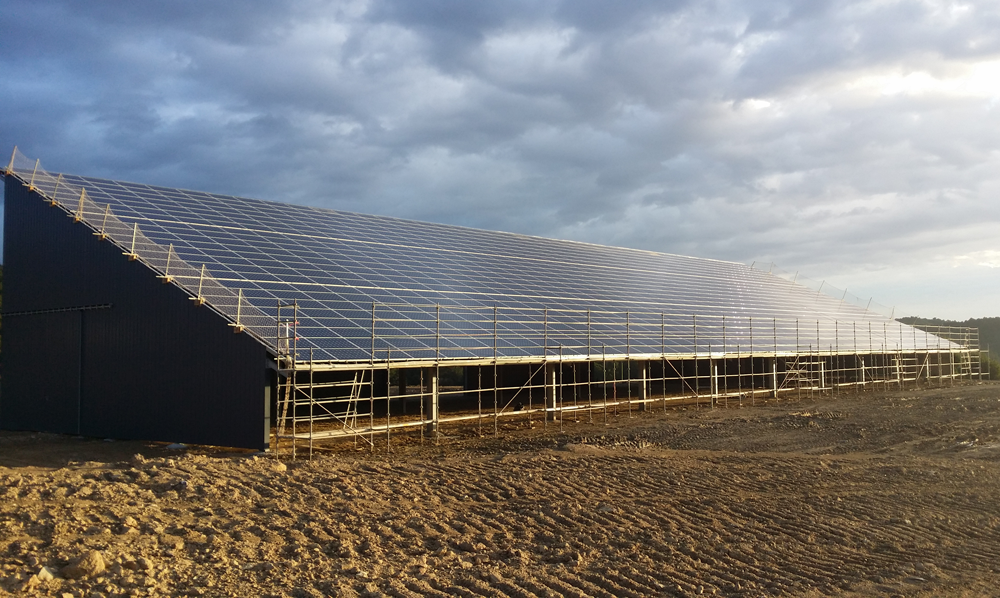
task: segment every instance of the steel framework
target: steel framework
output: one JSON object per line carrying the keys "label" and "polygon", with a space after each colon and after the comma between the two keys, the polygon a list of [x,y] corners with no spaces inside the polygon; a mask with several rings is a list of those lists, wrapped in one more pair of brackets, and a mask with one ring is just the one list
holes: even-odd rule
{"label": "steel framework", "polygon": [[[388,451],[394,430],[417,429],[421,438],[438,439],[445,424],[478,426],[498,434],[501,420],[562,429],[567,421],[606,419],[611,415],[687,403],[706,408],[741,406],[793,394],[899,388],[983,379],[978,333],[976,328],[879,323],[881,343],[874,343],[873,323],[808,321],[773,318],[735,324],[724,317],[693,317],[687,331],[647,325],[655,314],[602,313],[622,325],[603,328],[599,337],[593,333],[594,312],[562,312],[559,329],[551,329],[550,313],[519,324],[540,322],[538,329],[503,332],[511,322],[502,308],[480,309],[372,304],[371,357],[367,362],[313,360],[311,351],[296,348],[296,304],[277,306],[291,312],[287,320],[279,318],[274,346],[279,347],[280,415],[274,446],[296,458],[304,451],[310,458],[317,442],[348,438],[373,450],[382,442]],[[436,337],[433,348],[396,350],[392,343],[411,340],[397,331],[415,323],[428,330],[426,323],[400,319],[400,310],[409,307],[422,314],[434,312]],[[486,311],[489,334],[469,336],[467,327],[455,326],[456,311],[463,317]],[[441,369],[463,367],[465,383],[460,387],[442,387]],[[693,340],[694,351],[683,353],[667,351],[679,334]],[[590,333],[583,337],[565,324],[587,322]],[[467,356],[448,356],[442,347],[462,347]],[[503,355],[503,346],[516,342],[520,350],[517,355]],[[720,344],[697,345],[698,338],[723,339]],[[419,376],[418,390],[410,391],[405,380]],[[748,344],[729,344],[728,338],[745,339]],[[536,346],[525,345],[526,337],[539,340]],[[626,340],[624,345],[608,343],[608,339]],[[524,309],[516,309],[513,317],[524,317]],[[586,344],[561,342],[586,338]],[[492,355],[472,356],[487,349]],[[884,342],[895,335],[895,344]],[[656,343],[660,351],[648,351]]]}
{"label": "steel framework", "polygon": [[[71,185],[14,151],[4,174],[13,176],[92,231],[98,239],[116,244],[128,259],[143,262],[165,283],[180,286],[194,302],[220,314],[236,332],[250,334],[271,351],[277,376],[277,414],[272,446],[296,456],[304,450],[311,456],[316,442],[347,437],[374,449],[382,438],[389,448],[393,430],[416,429],[423,438],[439,439],[442,425],[474,424],[498,434],[501,420],[562,428],[569,418],[594,417],[687,402],[712,408],[801,393],[942,384],[983,378],[977,329],[906,325],[886,317],[868,318],[867,309],[846,311],[851,317],[843,321],[827,313],[816,319],[727,315],[641,310],[543,308],[371,302],[368,330],[353,319],[342,340],[365,359],[316,358],[319,347],[301,332],[299,303],[278,301],[270,314],[206,270],[183,261],[172,245],[163,246],[144,235],[136,221],[129,225],[112,213],[111,205],[92,202],[85,189]],[[441,385],[443,368],[464,368],[463,385]],[[418,379],[416,392],[407,390],[410,377]]]}

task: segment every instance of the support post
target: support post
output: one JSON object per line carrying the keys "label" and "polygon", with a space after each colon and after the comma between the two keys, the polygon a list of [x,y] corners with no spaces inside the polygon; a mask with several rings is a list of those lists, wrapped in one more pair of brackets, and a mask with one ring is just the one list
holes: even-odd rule
{"label": "support post", "polygon": [[771,358],[772,366],[772,387],[772,396],[777,399],[778,393],[777,370],[777,357]]}
{"label": "support post", "polygon": [[439,376],[438,367],[429,368],[430,380],[430,393],[429,400],[424,403],[424,410],[423,417],[426,422],[425,429],[426,433],[430,435],[436,436],[438,432],[439,414]]}
{"label": "support post", "polygon": [[714,408],[717,397],[719,393],[718,367],[714,360],[709,363],[711,364],[712,378],[712,407]]}
{"label": "support post", "polygon": [[545,390],[546,412],[546,418],[550,421],[555,421],[557,417],[556,409],[557,405],[557,375],[556,364],[552,362],[546,362],[545,367]]}
{"label": "support post", "polygon": [[694,356],[694,371],[695,377],[694,387],[696,402],[696,407],[700,409],[700,383],[698,367],[698,348],[697,325],[697,320],[696,315],[692,315],[692,332]]}
{"label": "support post", "polygon": [[649,361],[641,361],[640,364],[641,386],[639,411],[648,411],[648,403],[647,403],[649,392],[648,394],[649,377],[648,373],[649,367]]}

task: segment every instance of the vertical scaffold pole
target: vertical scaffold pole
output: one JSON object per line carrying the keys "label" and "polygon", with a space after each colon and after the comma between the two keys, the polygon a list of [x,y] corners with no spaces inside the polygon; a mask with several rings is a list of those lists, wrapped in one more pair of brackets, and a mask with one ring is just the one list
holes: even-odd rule
{"label": "vertical scaffold pole", "polygon": [[833,370],[833,384],[837,395],[839,396],[841,388],[840,388],[842,380],[841,375],[842,366],[839,348],[839,321],[835,319],[835,331],[834,346],[835,346]]}
{"label": "vertical scaffold pole", "polygon": [[627,309],[625,313],[626,325],[626,359],[629,360],[630,358],[630,313]]}
{"label": "vertical scaffold pole", "polygon": [[871,322],[868,322],[869,341],[868,350],[869,354],[872,358],[872,370],[870,373],[872,378],[873,384],[873,390],[877,388],[875,382],[874,377],[877,370],[877,365],[876,356],[874,355],[873,342],[873,337],[872,333]]}
{"label": "vertical scaffold pole", "polygon": [[[375,439],[374,412],[375,392],[376,388],[375,381],[375,366],[371,365],[371,381],[369,393],[369,438],[370,454],[374,454],[375,450]],[[386,380],[387,386],[388,388],[388,380]]]}
{"label": "vertical scaffold pole", "polygon": [[297,437],[297,395],[298,387],[297,360],[293,351],[292,356],[290,378],[286,379],[290,382],[287,397],[287,405],[286,409],[290,409],[291,433],[291,448],[292,460],[296,459]]}
{"label": "vertical scaffold pole", "polygon": [[545,417],[543,429],[547,430],[547,425],[550,420],[555,421],[556,416],[556,382],[557,384],[555,365],[547,359],[544,363],[545,397]]}
{"label": "vertical scaffold pole", "polygon": [[722,317],[722,336],[723,344],[722,355],[723,373],[722,377],[723,383],[723,396],[725,397],[724,402],[726,408],[728,408],[728,386],[727,363],[728,362],[727,355],[727,340],[726,317],[724,314]]}
{"label": "vertical scaffold pole", "polygon": [[756,387],[754,379],[754,356],[753,333],[753,319],[751,316],[748,320],[749,326],[749,347],[750,369],[750,378],[751,406],[755,406]]}
{"label": "vertical scaffold pole", "polygon": [[742,392],[742,371],[741,348],[740,344],[737,344],[737,377],[738,403],[740,408],[742,408],[743,393]]}
{"label": "vertical scaffold pole", "polygon": [[528,427],[529,429],[533,428],[532,416],[533,406],[533,390],[535,386],[535,378],[538,370],[532,371],[529,365],[528,376],[528,406],[526,411]]}
{"label": "vertical scaffold pole", "polygon": [[709,341],[708,350],[708,361],[709,395],[709,405],[710,409],[714,409],[716,395],[718,391],[718,383],[715,366],[715,360],[713,356],[713,345]]}
{"label": "vertical scaffold pole", "polygon": [[313,457],[313,446],[314,424],[315,410],[314,389],[313,366],[314,355],[313,354],[313,347],[310,346],[309,354],[309,435],[308,460],[311,461]]}
{"label": "vertical scaffold pole", "polygon": [[882,353],[883,377],[885,382],[883,386],[884,389],[888,389],[889,385],[889,356],[887,352],[888,348],[887,327],[887,323],[883,321]]}
{"label": "vertical scaffold pole", "polygon": [[[387,355],[385,373],[386,371],[386,453],[389,454],[391,450],[390,441],[391,419],[391,385],[389,382],[391,358],[391,348],[387,346]],[[405,375],[405,370],[397,370],[397,375],[401,376]],[[405,397],[401,400],[405,401]]]}
{"label": "vertical scaffold pole", "polygon": [[698,368],[698,347],[697,324],[697,316],[692,314],[692,332],[693,340],[694,362],[694,375],[695,380],[694,387],[696,403],[696,408],[700,409],[700,397],[699,392],[700,380]]}
{"label": "vertical scaffold pole", "polygon": [[588,415],[589,423],[593,423],[593,390],[592,375],[594,363],[593,361],[592,336],[592,315],[589,307],[587,313],[587,360],[586,364],[587,368],[587,387]]}
{"label": "vertical scaffold pole", "polygon": [[607,425],[607,370],[606,349],[606,345],[602,343],[602,363],[603,409],[604,424]]}
{"label": "vertical scaffold pole", "polygon": [[434,436],[435,444],[440,444],[439,415],[440,388],[439,383],[439,365],[435,365],[433,369],[431,384],[430,409],[431,410],[430,417],[431,422],[428,429]]}
{"label": "vertical scaffold pole", "polygon": [[927,326],[924,329],[925,335],[924,344],[925,356],[926,372],[928,387],[931,383],[932,377],[931,371],[932,373],[931,367],[929,338],[929,332]]}
{"label": "vertical scaffold pole", "polygon": [[[800,357],[801,353],[800,348],[799,319],[795,318],[795,357],[796,363],[800,362]],[[799,373],[795,374],[798,379],[796,382],[796,399],[801,401],[801,367],[799,367]]]}
{"label": "vertical scaffold pole", "polygon": [[632,418],[632,390],[631,367],[632,363],[630,353],[630,312],[626,309],[626,357],[625,366],[627,374],[627,407],[628,417]]}
{"label": "vertical scaffold pole", "polygon": [[[824,361],[819,356],[821,352],[821,342],[820,323],[817,319],[816,324],[817,342],[816,347],[817,361]],[[820,392],[822,392],[823,388],[825,385],[825,374],[821,376]]]}
{"label": "vertical scaffold pole", "polygon": [[666,365],[665,342],[665,316],[664,312],[661,312],[661,365],[662,391],[662,406],[665,414],[667,410],[666,387]]}
{"label": "vertical scaffold pole", "polygon": [[905,383],[905,371],[904,356],[905,352],[903,341],[903,325],[900,321],[898,324],[899,340],[898,362],[900,367],[900,379],[899,386],[901,390],[904,387]]}
{"label": "vertical scaffold pole", "polygon": [[773,348],[772,371],[772,383],[773,397],[777,400],[778,395],[777,372],[777,361],[778,347],[776,327],[776,318],[773,318],[772,326],[773,334]]}
{"label": "vertical scaffold pole", "polygon": [[592,378],[594,362],[589,359],[586,363],[587,371],[587,382],[588,422],[592,424],[593,422],[593,382]]}
{"label": "vertical scaffold pole", "polygon": [[811,368],[816,364],[817,370],[816,374],[818,378],[815,384],[811,383],[809,389],[809,394],[810,398],[813,398],[814,392],[814,388],[822,384],[823,372],[822,364],[819,355],[818,346],[817,351],[814,356],[812,343],[809,343],[809,359],[814,363],[810,365],[810,382],[812,382],[811,376],[813,372]]}
{"label": "vertical scaffold pole", "polygon": [[493,383],[494,390],[493,394],[494,402],[494,437],[498,437],[499,406],[500,396],[498,370],[498,306],[494,304],[493,313]]}
{"label": "vertical scaffold pole", "polygon": [[863,384],[864,374],[863,367],[859,368],[859,359],[857,343],[856,321],[852,323],[852,332],[854,349],[855,367],[855,395],[860,391],[860,384]]}
{"label": "vertical scaffold pole", "polygon": [[772,383],[773,395],[777,400],[778,394],[777,371],[777,356],[772,359]]}
{"label": "vertical scaffold pole", "polygon": [[571,383],[573,403],[575,421],[579,422],[578,413],[578,394],[577,363],[573,362],[571,366],[571,375],[572,379]]}
{"label": "vertical scaffold pole", "polygon": [[612,405],[614,410],[613,413],[615,417],[617,417],[619,404],[617,393],[618,386],[617,385],[618,380],[617,375],[617,365],[618,361],[612,360]]}
{"label": "vertical scaffold pole", "polygon": [[424,435],[427,424],[427,410],[425,404],[426,390],[424,377],[426,368],[419,368],[419,377],[420,391],[419,395],[420,401],[420,415],[424,421],[424,425],[419,426],[420,430],[420,441],[422,445],[424,439]]}
{"label": "vertical scaffold pole", "polygon": [[558,379],[555,385],[555,398],[558,409],[559,427],[560,433],[563,433],[564,423],[564,399],[563,395],[564,391],[564,373],[563,350],[563,346],[560,342],[559,347]]}
{"label": "vertical scaffold pole", "polygon": [[280,371],[282,367],[282,362],[280,350],[282,346],[281,335],[281,302],[279,298],[276,302],[276,327],[275,346],[278,350],[276,353],[276,390],[277,394],[276,403],[277,409],[275,415],[277,424],[274,428],[275,432],[275,444],[274,442],[275,457],[279,458],[279,440],[282,424],[280,407],[281,405],[281,382]]}
{"label": "vertical scaffold pole", "polygon": [[717,401],[715,397],[719,394],[718,366],[714,360],[710,360],[710,364],[712,371],[714,390],[712,402],[712,409],[714,409]]}
{"label": "vertical scaffold pole", "polygon": [[640,367],[641,381],[640,406],[640,411],[645,411],[649,410],[648,405],[648,398],[649,394],[648,391],[649,367],[649,361],[644,359],[639,363]]}

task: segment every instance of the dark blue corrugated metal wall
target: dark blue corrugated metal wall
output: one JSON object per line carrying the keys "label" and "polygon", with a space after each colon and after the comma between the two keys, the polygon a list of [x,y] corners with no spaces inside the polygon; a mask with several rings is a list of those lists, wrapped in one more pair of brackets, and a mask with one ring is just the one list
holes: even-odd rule
{"label": "dark blue corrugated metal wall", "polygon": [[[62,433],[77,433],[79,426],[79,401],[81,312],[59,312],[27,317],[4,318],[3,327],[4,348],[3,355],[2,397],[0,397],[0,423],[38,420],[40,425],[22,427]],[[20,402],[12,399],[19,396],[31,396],[31,401]],[[23,390],[17,390],[18,385],[24,386]],[[23,377],[15,372],[25,372]],[[29,338],[31,342],[19,342]]]}
{"label": "dark blue corrugated metal wall", "polygon": [[[3,339],[0,427],[81,434],[91,436],[173,441],[256,448],[267,446],[267,377],[265,348],[246,334],[234,334],[224,320],[206,307],[196,307],[178,287],[163,283],[141,263],[131,262],[111,243],[99,240],[84,225],[75,223],[61,209],[52,207],[12,177],[7,177],[5,191]],[[101,305],[112,307],[21,315],[13,314]]]}

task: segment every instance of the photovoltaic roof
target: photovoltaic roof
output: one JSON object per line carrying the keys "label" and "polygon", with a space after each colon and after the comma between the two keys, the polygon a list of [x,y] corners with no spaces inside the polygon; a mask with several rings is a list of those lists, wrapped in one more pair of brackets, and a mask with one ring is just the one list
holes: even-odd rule
{"label": "photovoltaic roof", "polygon": [[[139,241],[138,255],[149,265],[235,320],[273,349],[286,343],[276,318],[278,304],[297,304],[297,321],[289,324],[299,356],[323,360],[363,360],[391,358],[518,358],[545,354],[580,355],[685,354],[709,352],[788,351],[832,351],[902,349],[943,342],[902,324],[744,264],[490,231],[72,175],[53,176],[32,171],[34,187],[129,251]],[[14,173],[27,183],[30,165],[21,164]],[[201,274],[202,265],[211,281],[206,283]]]}

